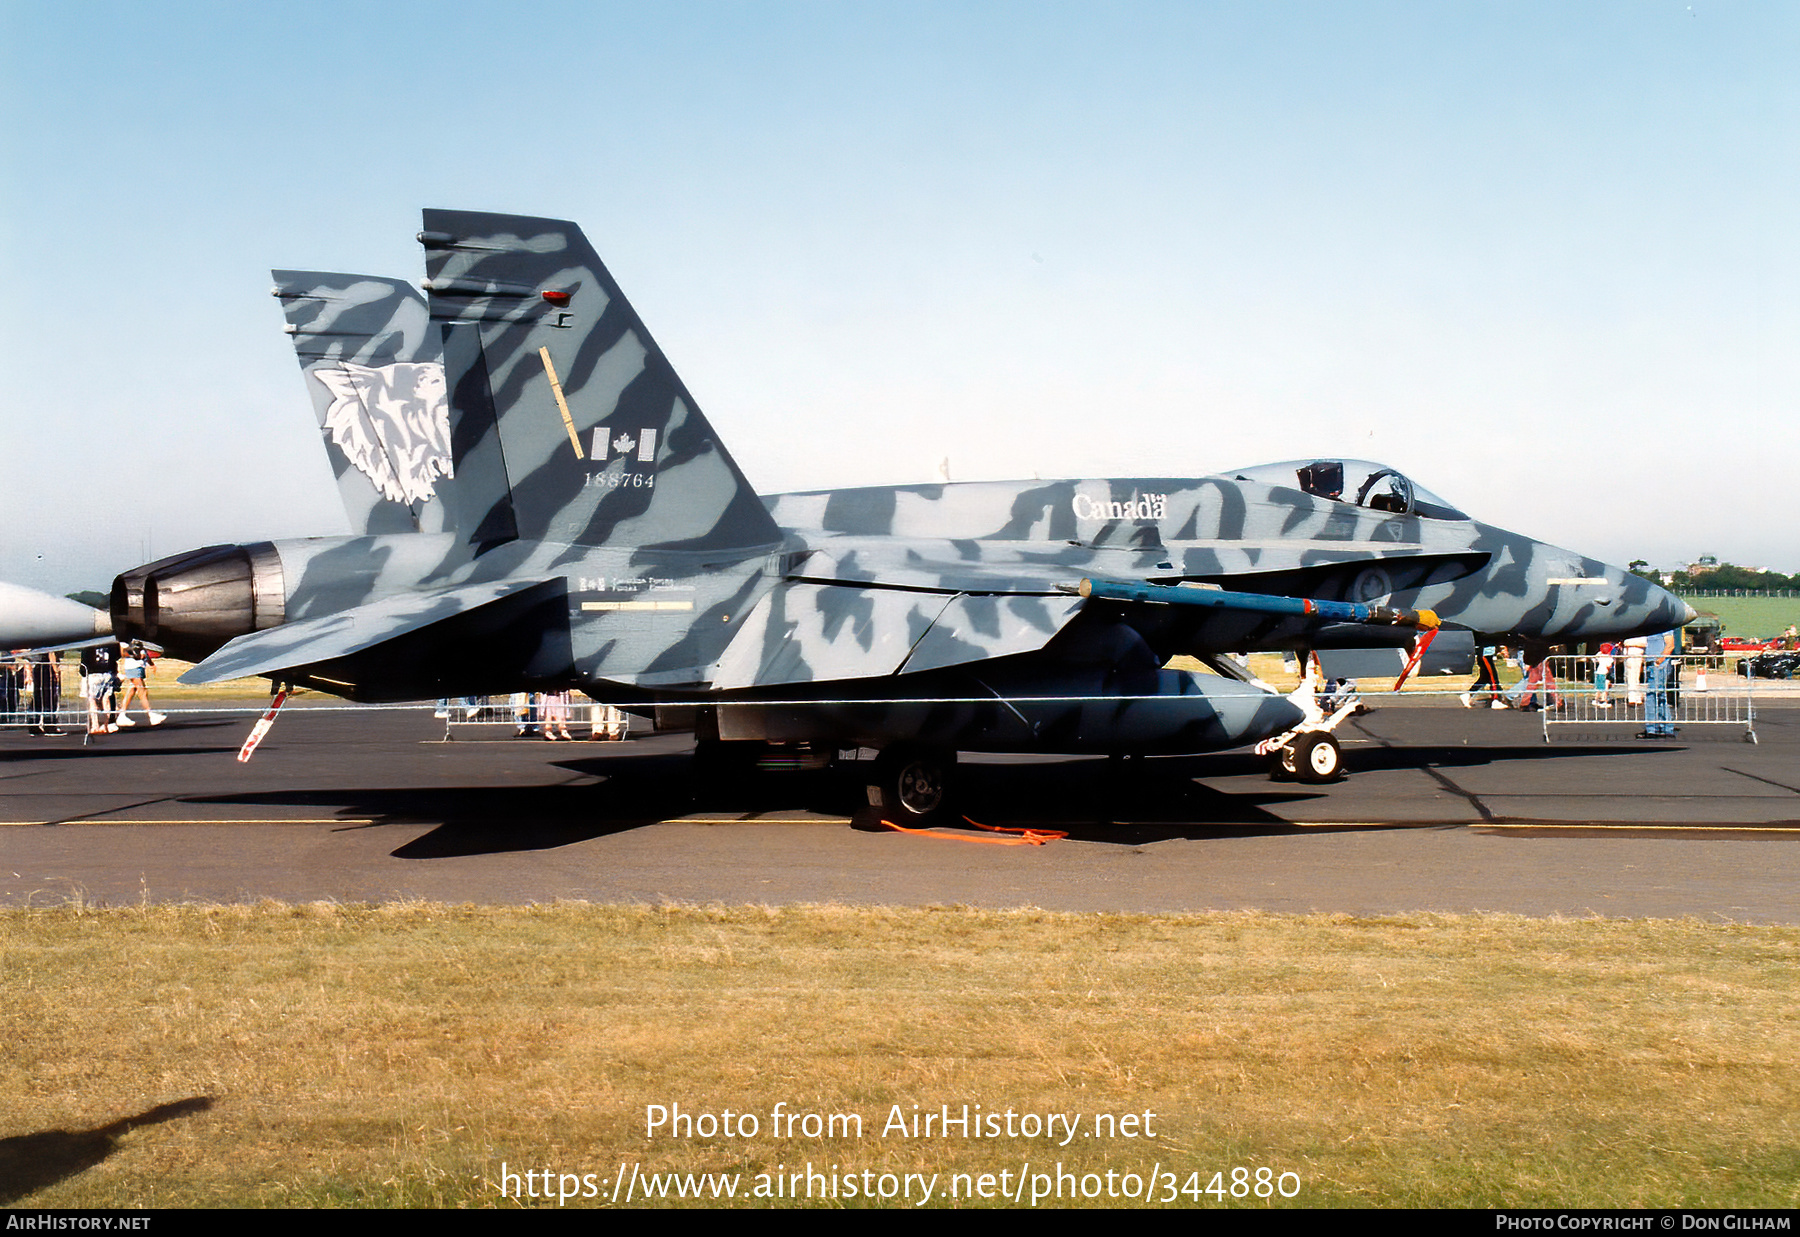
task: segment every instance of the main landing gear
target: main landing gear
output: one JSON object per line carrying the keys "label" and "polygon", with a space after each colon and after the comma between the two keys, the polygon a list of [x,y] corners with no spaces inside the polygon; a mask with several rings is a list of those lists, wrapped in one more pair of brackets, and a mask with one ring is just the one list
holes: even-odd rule
{"label": "main landing gear", "polygon": [[[923,745],[897,745],[882,750],[873,762],[853,762],[836,767],[853,771],[865,787],[867,803],[897,824],[910,827],[929,822],[949,812],[956,751]],[[698,739],[694,754],[696,779],[707,786],[733,785],[765,773],[824,771],[836,765],[836,749],[808,743],[777,744],[754,741],[727,741]]]}
{"label": "main landing gear", "polygon": [[872,779],[867,787],[870,806],[894,813],[897,824],[912,826],[933,820],[947,806],[956,755],[955,751],[911,746],[898,746],[883,750],[874,763]]}

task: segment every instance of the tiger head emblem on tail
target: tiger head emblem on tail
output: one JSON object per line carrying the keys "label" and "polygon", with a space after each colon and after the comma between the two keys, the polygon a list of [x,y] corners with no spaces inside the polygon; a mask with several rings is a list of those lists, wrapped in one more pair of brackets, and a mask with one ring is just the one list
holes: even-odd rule
{"label": "tiger head emblem on tail", "polygon": [[321,368],[313,372],[332,397],[322,425],[330,439],[387,500],[409,504],[433,498],[435,478],[453,476],[444,370],[440,363],[399,363],[372,368],[342,361],[337,369]]}

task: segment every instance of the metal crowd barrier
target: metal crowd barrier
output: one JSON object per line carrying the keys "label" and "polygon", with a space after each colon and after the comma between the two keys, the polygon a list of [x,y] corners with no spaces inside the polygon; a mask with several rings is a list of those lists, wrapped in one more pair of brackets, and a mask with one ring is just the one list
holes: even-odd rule
{"label": "metal crowd barrier", "polygon": [[46,659],[40,654],[36,659],[26,661],[8,657],[0,662],[0,727],[65,730],[74,727],[85,732],[87,725],[86,701],[80,695],[81,677],[77,664],[57,657]]}
{"label": "metal crowd barrier", "polygon": [[[1710,665],[1708,654],[1677,656],[1660,670],[1652,659],[1615,657],[1604,688],[1596,681],[1596,659],[1590,656],[1560,656],[1549,659],[1550,682],[1536,686],[1545,742],[1552,741],[1552,727],[1617,728],[1660,737],[1679,737],[1680,730],[1698,727],[1742,728],[1744,742],[1755,743],[1755,680]],[[1666,728],[1673,728],[1675,734],[1658,734]]]}
{"label": "metal crowd barrier", "polygon": [[[48,731],[84,735],[89,725],[88,703],[82,694],[83,677],[78,662],[71,656],[28,662],[0,656],[0,731]],[[551,719],[554,707],[540,695],[520,693],[512,696],[456,698],[437,702],[433,714],[444,723],[446,740],[489,732],[541,735],[545,721]],[[630,735],[631,717],[616,707],[593,703],[584,696],[575,696],[566,706],[566,713],[553,724],[559,732],[565,724],[575,739],[622,740]],[[158,711],[173,721],[199,714],[260,716],[267,704],[201,704],[160,693],[153,677],[148,686]],[[310,703],[299,707],[350,710],[388,708],[414,712],[433,707],[429,702],[376,707],[334,701],[328,704]],[[139,701],[132,702],[132,727],[148,726]],[[105,720],[117,719],[116,708],[104,710]],[[122,687],[110,700],[115,705],[123,696]]]}
{"label": "metal crowd barrier", "polygon": [[444,741],[450,741],[473,732],[480,737],[545,735],[546,725],[559,732],[566,727],[572,738],[619,742],[629,737],[632,718],[618,707],[594,703],[585,697],[573,698],[558,710],[556,703],[539,694],[516,693],[510,696],[457,697],[438,701],[434,715],[445,723]]}
{"label": "metal crowd barrier", "polygon": [[[1668,725],[1678,729],[1698,727],[1742,728],[1742,740],[1755,744],[1755,678],[1719,666],[1705,654],[1677,658],[1678,666],[1667,685],[1657,683],[1653,665],[1615,656],[1604,692],[1595,683],[1595,659],[1590,656],[1557,656],[1548,661],[1549,683],[1530,678],[1501,690],[1509,704],[1522,704],[1528,696],[1539,706],[1544,741],[1552,742],[1554,729],[1572,726],[1643,731]],[[42,667],[0,660],[0,730],[42,728],[84,734],[89,718],[79,667],[71,657],[52,661],[48,680]],[[443,739],[542,735],[552,707],[543,696],[520,693],[511,696],[461,697],[437,702],[434,713],[444,726]],[[632,719],[621,710],[574,695],[561,722],[576,739],[623,739],[629,736]],[[184,714],[260,713],[265,706],[200,706],[159,697],[152,679],[152,697],[173,720]],[[1449,699],[1468,692],[1459,679],[1441,689],[1409,690],[1405,696],[1418,703],[1421,697]],[[301,707],[351,709],[390,708],[412,711],[432,707],[431,703],[378,706],[335,703]],[[1381,690],[1362,692],[1362,701],[1375,708],[1395,698]],[[140,709],[133,705],[136,724],[144,725]]]}

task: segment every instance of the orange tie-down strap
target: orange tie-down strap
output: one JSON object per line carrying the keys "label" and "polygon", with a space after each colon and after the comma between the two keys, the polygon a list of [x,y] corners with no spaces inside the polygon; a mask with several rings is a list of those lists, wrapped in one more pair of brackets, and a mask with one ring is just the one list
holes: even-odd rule
{"label": "orange tie-down strap", "polygon": [[879,821],[882,825],[894,831],[914,836],[973,843],[1013,846],[1040,846],[1068,837],[1066,831],[985,825],[964,816],[963,820],[974,828],[988,833],[1014,835],[998,837],[974,837],[938,832],[931,829],[918,829],[906,827],[885,819]]}

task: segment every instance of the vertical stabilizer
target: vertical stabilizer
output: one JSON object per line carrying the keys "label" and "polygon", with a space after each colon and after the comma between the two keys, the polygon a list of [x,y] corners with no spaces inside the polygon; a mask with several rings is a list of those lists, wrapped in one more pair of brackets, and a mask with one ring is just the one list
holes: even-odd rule
{"label": "vertical stabilizer", "polygon": [[367,535],[444,529],[445,510],[437,482],[454,475],[440,343],[420,293],[403,281],[351,274],[276,270],[274,295],[280,300],[353,532]]}
{"label": "vertical stabilizer", "polygon": [[[479,547],[498,541],[509,519],[516,536],[527,539],[673,550],[732,551],[771,546],[782,538],[775,524],[579,228],[570,222],[516,216],[427,210],[420,239],[426,250],[431,319],[442,326],[459,474],[466,456],[502,460],[510,493],[507,511],[460,523]],[[495,443],[480,442],[490,422]]]}

